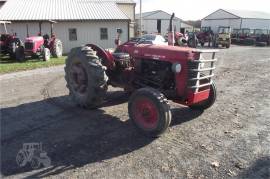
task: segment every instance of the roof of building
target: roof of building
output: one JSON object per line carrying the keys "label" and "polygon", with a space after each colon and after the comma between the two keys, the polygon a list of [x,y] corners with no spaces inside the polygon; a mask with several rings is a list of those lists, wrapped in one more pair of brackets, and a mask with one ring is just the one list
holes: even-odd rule
{"label": "roof of building", "polygon": [[270,13],[257,11],[242,10],[226,9],[219,9],[214,12],[210,14],[204,18],[202,19],[206,19],[210,16],[219,11],[223,11],[232,15],[238,18],[256,19],[270,19]]}
{"label": "roof of building", "polygon": [[0,20],[19,21],[26,21],[30,20],[34,21],[43,20],[127,20],[129,19],[125,14],[117,5],[117,3],[123,3],[134,4],[134,0],[64,0],[66,1],[60,0],[8,0],[2,7],[0,11]]}
{"label": "roof of building", "polygon": [[240,10],[226,9],[221,9],[223,10],[239,17],[244,18],[249,18],[264,19],[270,19],[270,13],[263,12],[257,11]]}
{"label": "roof of building", "polygon": [[[145,18],[158,13],[164,13],[168,15],[168,17],[172,17],[170,16],[172,15],[164,11],[160,10],[155,10],[157,11],[143,12],[142,14],[142,18]],[[135,15],[135,19],[139,19],[140,18],[140,14],[139,13]],[[179,19],[181,18],[175,17],[175,19]]]}

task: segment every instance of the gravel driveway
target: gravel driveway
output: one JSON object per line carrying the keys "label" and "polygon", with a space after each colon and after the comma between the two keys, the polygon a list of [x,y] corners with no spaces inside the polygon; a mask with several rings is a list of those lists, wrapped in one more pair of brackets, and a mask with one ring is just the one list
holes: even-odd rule
{"label": "gravel driveway", "polygon": [[[233,46],[229,49],[223,49],[218,55],[217,69],[215,79],[218,89],[218,99],[214,106],[202,113],[176,104],[171,102],[173,121],[167,133],[158,139],[149,139],[139,134],[128,119],[127,104],[128,96],[119,89],[111,87],[102,109],[89,111],[76,107],[70,99],[65,85],[63,66],[4,75],[0,76],[1,134],[1,177],[16,178],[37,178],[41,177],[56,178],[173,178],[248,178],[253,179],[270,178],[270,48],[243,47]],[[29,162],[23,167],[19,167],[16,162],[16,155],[25,143],[34,143],[42,143],[43,147],[51,161],[50,167],[33,170]]]}

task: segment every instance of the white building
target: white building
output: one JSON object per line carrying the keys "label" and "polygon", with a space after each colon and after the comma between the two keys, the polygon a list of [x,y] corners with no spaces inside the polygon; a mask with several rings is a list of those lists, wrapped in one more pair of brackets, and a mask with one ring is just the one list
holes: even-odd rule
{"label": "white building", "polygon": [[213,31],[216,32],[219,26],[229,26],[233,29],[241,29],[245,28],[254,29],[270,29],[270,13],[260,12],[251,11],[235,10],[231,10],[219,9],[202,19],[201,27],[206,27],[210,26]]}
{"label": "white building", "polygon": [[[0,10],[0,20],[7,20],[13,22],[7,26],[10,33],[16,33],[18,37],[22,40],[26,38],[28,32],[29,36],[35,36],[39,33],[40,25],[42,30],[42,34],[50,34],[50,26],[49,19],[57,22],[54,26],[54,33],[63,43],[64,49],[64,53],[68,53],[71,48],[83,45],[84,44],[93,43],[105,48],[115,47],[114,40],[116,37],[116,32],[118,28],[121,28],[123,32],[121,36],[121,41],[127,41],[129,38],[134,36],[135,8],[135,4],[133,0],[8,0],[2,7]],[[2,28],[0,32],[4,32]]]}
{"label": "white building", "polygon": [[[161,35],[165,35],[168,31],[171,14],[168,13],[161,10],[157,10],[157,11],[146,12],[142,13],[142,31],[146,32],[147,33],[160,33]],[[176,17],[175,17],[173,21],[174,26],[175,24],[176,30],[176,31],[183,32],[190,31],[194,30],[192,26],[188,24],[183,22],[180,18]],[[135,19],[136,17],[136,26],[137,26],[136,30],[139,30],[140,18],[140,14],[136,14]]]}

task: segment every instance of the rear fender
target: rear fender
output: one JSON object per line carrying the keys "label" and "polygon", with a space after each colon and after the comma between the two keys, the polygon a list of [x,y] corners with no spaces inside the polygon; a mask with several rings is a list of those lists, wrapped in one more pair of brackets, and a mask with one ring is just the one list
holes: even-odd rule
{"label": "rear fender", "polygon": [[112,70],[114,67],[115,66],[114,59],[111,53],[107,51],[101,47],[98,46],[93,44],[89,44],[85,45],[90,47],[97,52],[97,56],[102,59],[103,65],[105,65],[108,69]]}

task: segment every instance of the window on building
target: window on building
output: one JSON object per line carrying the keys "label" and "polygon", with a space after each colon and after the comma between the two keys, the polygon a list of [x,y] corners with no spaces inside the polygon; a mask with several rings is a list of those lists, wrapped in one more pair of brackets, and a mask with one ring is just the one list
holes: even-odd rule
{"label": "window on building", "polygon": [[77,39],[77,29],[76,28],[73,28],[69,29],[69,40],[72,41],[76,41]]}
{"label": "window on building", "polygon": [[100,28],[100,39],[103,40],[108,40],[108,29],[106,28]]}

